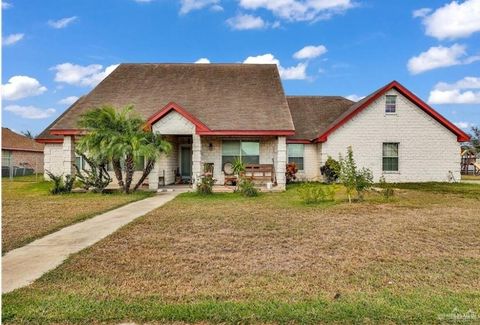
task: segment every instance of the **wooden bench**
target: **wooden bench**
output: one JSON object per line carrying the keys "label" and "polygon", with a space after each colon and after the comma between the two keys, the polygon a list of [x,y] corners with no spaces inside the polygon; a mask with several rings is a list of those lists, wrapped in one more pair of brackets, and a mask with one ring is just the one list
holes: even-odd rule
{"label": "wooden bench", "polygon": [[273,182],[274,178],[274,168],[273,164],[247,164],[245,167],[245,176],[250,178],[254,181],[258,181],[262,183],[271,182]]}

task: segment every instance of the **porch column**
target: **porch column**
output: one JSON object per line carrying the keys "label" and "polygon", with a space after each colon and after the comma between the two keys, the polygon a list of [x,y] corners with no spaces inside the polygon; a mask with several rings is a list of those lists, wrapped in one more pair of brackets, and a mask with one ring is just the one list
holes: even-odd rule
{"label": "porch column", "polygon": [[63,176],[76,174],[75,173],[75,168],[73,165],[75,162],[75,147],[74,136],[64,136],[63,145],[63,171],[62,169]]}
{"label": "porch column", "polygon": [[159,179],[160,159],[161,159],[160,155],[156,158],[155,164],[148,177],[149,190],[157,191],[159,187]]}
{"label": "porch column", "polygon": [[286,137],[282,136],[279,136],[277,140],[276,161],[275,171],[276,173],[277,186],[281,189],[285,189],[286,180],[285,173],[287,157],[287,152]]}
{"label": "porch column", "polygon": [[193,189],[196,189],[196,185],[199,178],[200,177],[202,168],[201,163],[201,140],[200,136],[196,134],[192,134],[192,179]]}

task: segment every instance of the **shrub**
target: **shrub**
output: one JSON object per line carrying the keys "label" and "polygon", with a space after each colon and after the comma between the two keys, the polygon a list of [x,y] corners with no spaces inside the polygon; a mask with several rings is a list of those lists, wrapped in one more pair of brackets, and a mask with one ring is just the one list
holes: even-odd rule
{"label": "shrub", "polygon": [[302,200],[306,204],[315,204],[330,201],[334,201],[335,192],[335,188],[332,186],[322,186],[317,184],[303,183],[299,188],[299,194]]}
{"label": "shrub", "polygon": [[295,163],[291,162],[293,163],[288,163],[286,166],[286,171],[285,176],[286,174],[286,180],[287,184],[293,182],[295,179],[296,181],[296,174],[298,170]]}
{"label": "shrub", "polygon": [[353,157],[353,151],[351,147],[348,147],[347,155],[345,159],[340,156],[339,162],[340,168],[339,178],[342,184],[345,186],[348,197],[349,203],[353,202],[351,198],[353,191],[357,191],[357,197],[359,200],[363,200],[364,192],[373,185],[373,176],[371,171],[367,168],[363,168],[358,171],[355,161]]}
{"label": "shrub", "polygon": [[393,186],[391,183],[387,183],[384,176],[382,176],[379,181],[379,186],[382,190],[381,192],[384,198],[387,200],[394,196],[394,191]]}
{"label": "shrub", "polygon": [[98,161],[92,158],[86,157],[83,153],[77,152],[84,160],[89,165],[89,169],[80,170],[79,166],[75,164],[74,165],[77,171],[76,175],[81,185],[84,189],[88,190],[92,187],[93,192],[102,193],[112,180],[108,173],[107,168],[107,161]]}
{"label": "shrub", "polygon": [[340,165],[338,161],[329,156],[326,161],[324,167],[323,165],[320,169],[321,173],[325,176],[325,181],[330,184],[336,182],[338,179],[338,177],[340,169]]}
{"label": "shrub", "polygon": [[259,193],[257,188],[256,188],[254,183],[251,179],[247,178],[242,178],[239,183],[239,191],[243,196],[248,197],[253,197],[258,196]]}
{"label": "shrub", "polygon": [[50,193],[54,195],[70,193],[73,187],[76,178],[75,176],[67,175],[63,178],[63,174],[57,176],[50,172],[51,171],[46,170],[45,172],[46,172],[54,186],[50,189]]}
{"label": "shrub", "polygon": [[197,185],[197,193],[203,195],[209,195],[213,193],[213,186],[216,181],[211,175],[205,175],[200,178],[200,181]]}

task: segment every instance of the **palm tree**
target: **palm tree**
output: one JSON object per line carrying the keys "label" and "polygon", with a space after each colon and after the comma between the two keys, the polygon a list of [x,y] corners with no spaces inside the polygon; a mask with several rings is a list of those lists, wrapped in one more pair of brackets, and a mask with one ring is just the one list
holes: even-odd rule
{"label": "palm tree", "polygon": [[138,143],[139,147],[135,151],[139,156],[143,156],[146,160],[146,163],[142,175],[134,187],[134,191],[138,189],[149,174],[153,170],[156,160],[161,153],[169,153],[172,147],[170,143],[164,140],[161,135],[150,132],[144,132],[140,135],[142,140]]}
{"label": "palm tree", "polygon": [[[135,160],[144,155],[147,159],[147,165],[142,176],[142,182],[148,175],[153,168],[157,155],[161,152],[167,152],[171,146],[159,136],[154,136],[149,132],[144,132],[143,127],[144,123],[143,119],[133,113],[133,106],[128,106],[121,110],[117,110],[111,106],[103,106],[88,111],[82,115],[79,123],[80,127],[85,128],[89,132],[79,140],[79,146],[83,151],[87,151],[91,156],[96,157],[105,156],[112,164],[119,186],[123,188],[124,192],[129,193],[133,177],[135,164]],[[124,161],[125,171],[125,180],[124,182],[121,167],[121,161]],[[133,189],[136,190],[140,184]]]}

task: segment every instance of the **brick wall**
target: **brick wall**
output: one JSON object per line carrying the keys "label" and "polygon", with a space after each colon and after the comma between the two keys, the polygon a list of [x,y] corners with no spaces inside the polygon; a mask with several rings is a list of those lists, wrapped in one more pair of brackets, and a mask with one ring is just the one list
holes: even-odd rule
{"label": "brick wall", "polygon": [[8,150],[11,152],[12,166],[24,167],[34,169],[35,172],[43,173],[44,158],[44,154],[41,152],[17,151],[19,150]]}
{"label": "brick wall", "polygon": [[[366,167],[372,170],[376,181],[384,174],[387,181],[396,182],[439,181],[447,181],[450,170],[456,179],[460,180],[460,147],[455,135],[395,90],[391,90],[387,94],[397,95],[397,106],[395,115],[386,115],[384,111],[385,103],[385,95],[374,102],[367,108],[331,134],[326,142],[322,144],[321,159],[321,165],[329,155],[336,159],[340,153],[345,155],[348,146],[352,146],[356,162],[358,167]],[[393,173],[382,173],[382,146],[383,142],[399,142],[399,172]]]}

